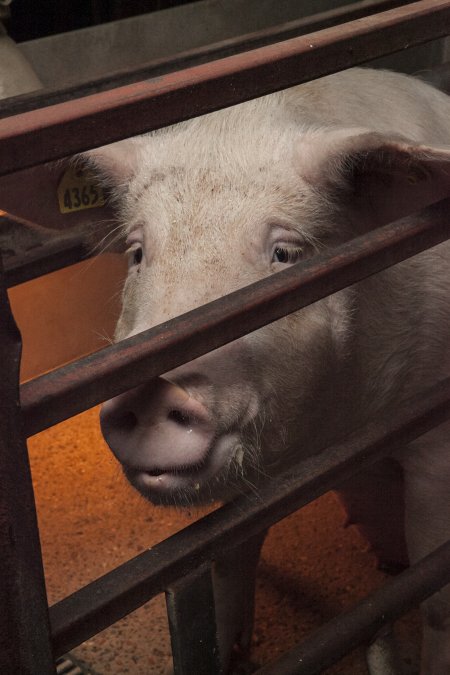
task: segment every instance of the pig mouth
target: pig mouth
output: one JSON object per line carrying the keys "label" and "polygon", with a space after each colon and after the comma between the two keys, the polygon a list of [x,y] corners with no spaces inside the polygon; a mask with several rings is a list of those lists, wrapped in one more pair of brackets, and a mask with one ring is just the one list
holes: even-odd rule
{"label": "pig mouth", "polygon": [[157,467],[148,469],[140,467],[135,469],[126,469],[126,473],[133,472],[142,473],[150,477],[156,477],[163,476],[166,474],[172,474],[176,476],[185,476],[187,477],[200,474],[205,466],[205,462],[184,466]]}
{"label": "pig mouth", "polygon": [[217,486],[226,474],[234,449],[238,444],[237,434],[230,433],[216,438],[200,461],[187,464],[160,466],[139,466],[122,463],[123,471],[127,479],[144,497],[157,504],[188,504],[194,502],[203,503],[211,501],[211,483],[214,482],[213,495],[218,499]]}
{"label": "pig mouth", "polygon": [[193,475],[191,474],[200,470],[202,465],[194,465],[196,466],[183,468],[184,467],[171,467],[163,469],[141,470],[149,476],[158,476],[166,474],[166,473],[180,475]]}

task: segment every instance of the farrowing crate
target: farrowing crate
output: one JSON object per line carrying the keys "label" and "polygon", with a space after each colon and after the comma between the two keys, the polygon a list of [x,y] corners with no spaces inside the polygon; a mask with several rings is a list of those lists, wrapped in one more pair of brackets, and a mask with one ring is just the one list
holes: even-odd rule
{"label": "farrowing crate", "polygon": [[[447,239],[450,233],[446,217],[450,204],[448,199],[434,206],[437,215],[431,225],[390,224],[309,261],[289,269],[108,348],[28,382],[19,389],[20,338],[9,308],[6,292],[7,276],[0,276],[0,341],[2,357],[0,384],[0,462],[2,482],[0,497],[0,672],[42,675],[55,672],[54,658],[108,626],[163,591],[167,591],[176,672],[185,675],[213,675],[220,672],[214,633],[214,607],[210,575],[211,561],[228,547],[236,546],[329,489],[348,476],[389,452],[400,441],[409,441],[450,417],[450,380],[444,380],[418,398],[399,407],[388,421],[378,421],[310,461],[307,471],[282,475],[261,489],[259,496],[246,496],[219,509],[150,550],[143,553],[47,609],[34,501],[25,438],[35,433],[334,292]],[[449,34],[450,1],[422,0],[380,14],[165,75],[153,80],[124,84],[113,89],[21,113],[15,102],[0,124],[0,202],[5,204],[21,182],[33,179],[35,167],[84,150],[167,125],[302,82]],[[259,673],[318,673],[359,643],[368,641],[382,625],[450,582],[450,541],[311,637]],[[199,631],[210,637],[200,645],[185,628],[197,606],[201,607]]]}

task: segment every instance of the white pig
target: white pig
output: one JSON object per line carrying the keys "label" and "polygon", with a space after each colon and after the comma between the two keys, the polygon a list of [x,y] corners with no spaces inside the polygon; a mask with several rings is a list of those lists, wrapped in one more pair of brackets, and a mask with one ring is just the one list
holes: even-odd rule
{"label": "white pig", "polygon": [[[123,339],[285,268],[326,249],[450,195],[450,102],[448,96],[413,78],[389,72],[353,69],[89,153],[88,160],[113,190],[127,243],[129,266],[116,340]],[[154,503],[183,504],[230,499],[327,446],[377,416],[388,413],[402,400],[450,373],[449,245],[443,244],[194,361],[106,403],[102,412],[102,431],[132,484]],[[410,561],[417,560],[450,537],[450,436],[445,424],[342,488],[345,503],[384,560],[399,560],[403,554],[403,495],[398,494],[397,467],[404,473],[405,527]],[[251,584],[261,537],[246,558],[239,547],[217,562],[215,581],[221,655],[226,669],[234,641],[245,649],[250,641],[252,599]],[[421,673],[428,675],[450,674],[450,587],[446,588],[424,604],[425,632]],[[361,507],[363,492],[369,500]]]}

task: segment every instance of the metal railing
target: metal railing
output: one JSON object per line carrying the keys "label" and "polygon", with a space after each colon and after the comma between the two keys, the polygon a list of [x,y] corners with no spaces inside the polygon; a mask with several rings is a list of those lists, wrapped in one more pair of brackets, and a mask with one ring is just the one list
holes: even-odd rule
{"label": "metal railing", "polygon": [[[450,380],[446,380],[391,413],[388,420],[378,421],[302,465],[298,473],[291,471],[261,488],[258,496],[250,495],[228,504],[51,607],[49,628],[40,549],[25,437],[39,431],[334,292],[449,238],[448,201],[430,206],[434,216],[417,224],[393,223],[175,319],[23,385],[19,394],[20,339],[8,305],[4,275],[0,274],[0,346],[2,357],[0,372],[0,470],[3,478],[0,499],[0,603],[5,609],[0,615],[0,672],[40,674],[55,673],[54,658],[108,626],[164,590],[168,592],[176,671],[185,675],[212,675],[220,670],[214,640],[212,600],[210,569],[212,559],[228,548],[234,547],[328,490],[354,472],[388,453],[400,441],[407,442],[450,417]],[[0,120],[0,176],[24,169],[132,135],[160,127],[321,76],[449,33],[450,1],[424,0],[353,22],[174,73],[149,82],[136,83]],[[317,673],[358,644],[369,639],[386,619],[394,618],[450,581],[450,544],[446,544],[348,613],[321,629],[320,634],[260,673]],[[209,649],[196,643],[182,648],[190,638],[182,629],[194,597],[202,600],[203,627],[210,640]],[[346,640],[342,640],[336,621],[345,626]]]}

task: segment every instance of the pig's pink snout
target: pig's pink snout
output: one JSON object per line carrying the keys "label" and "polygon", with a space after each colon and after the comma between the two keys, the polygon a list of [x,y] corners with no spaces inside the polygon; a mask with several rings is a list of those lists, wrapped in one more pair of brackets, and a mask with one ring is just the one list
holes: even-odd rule
{"label": "pig's pink snout", "polygon": [[204,464],[213,441],[215,429],[208,413],[203,404],[191,396],[183,389],[162,378],[158,378],[150,383],[112,399],[103,405],[101,415],[102,432],[108,444],[118,459],[129,469],[157,476],[167,473],[192,470]]}

